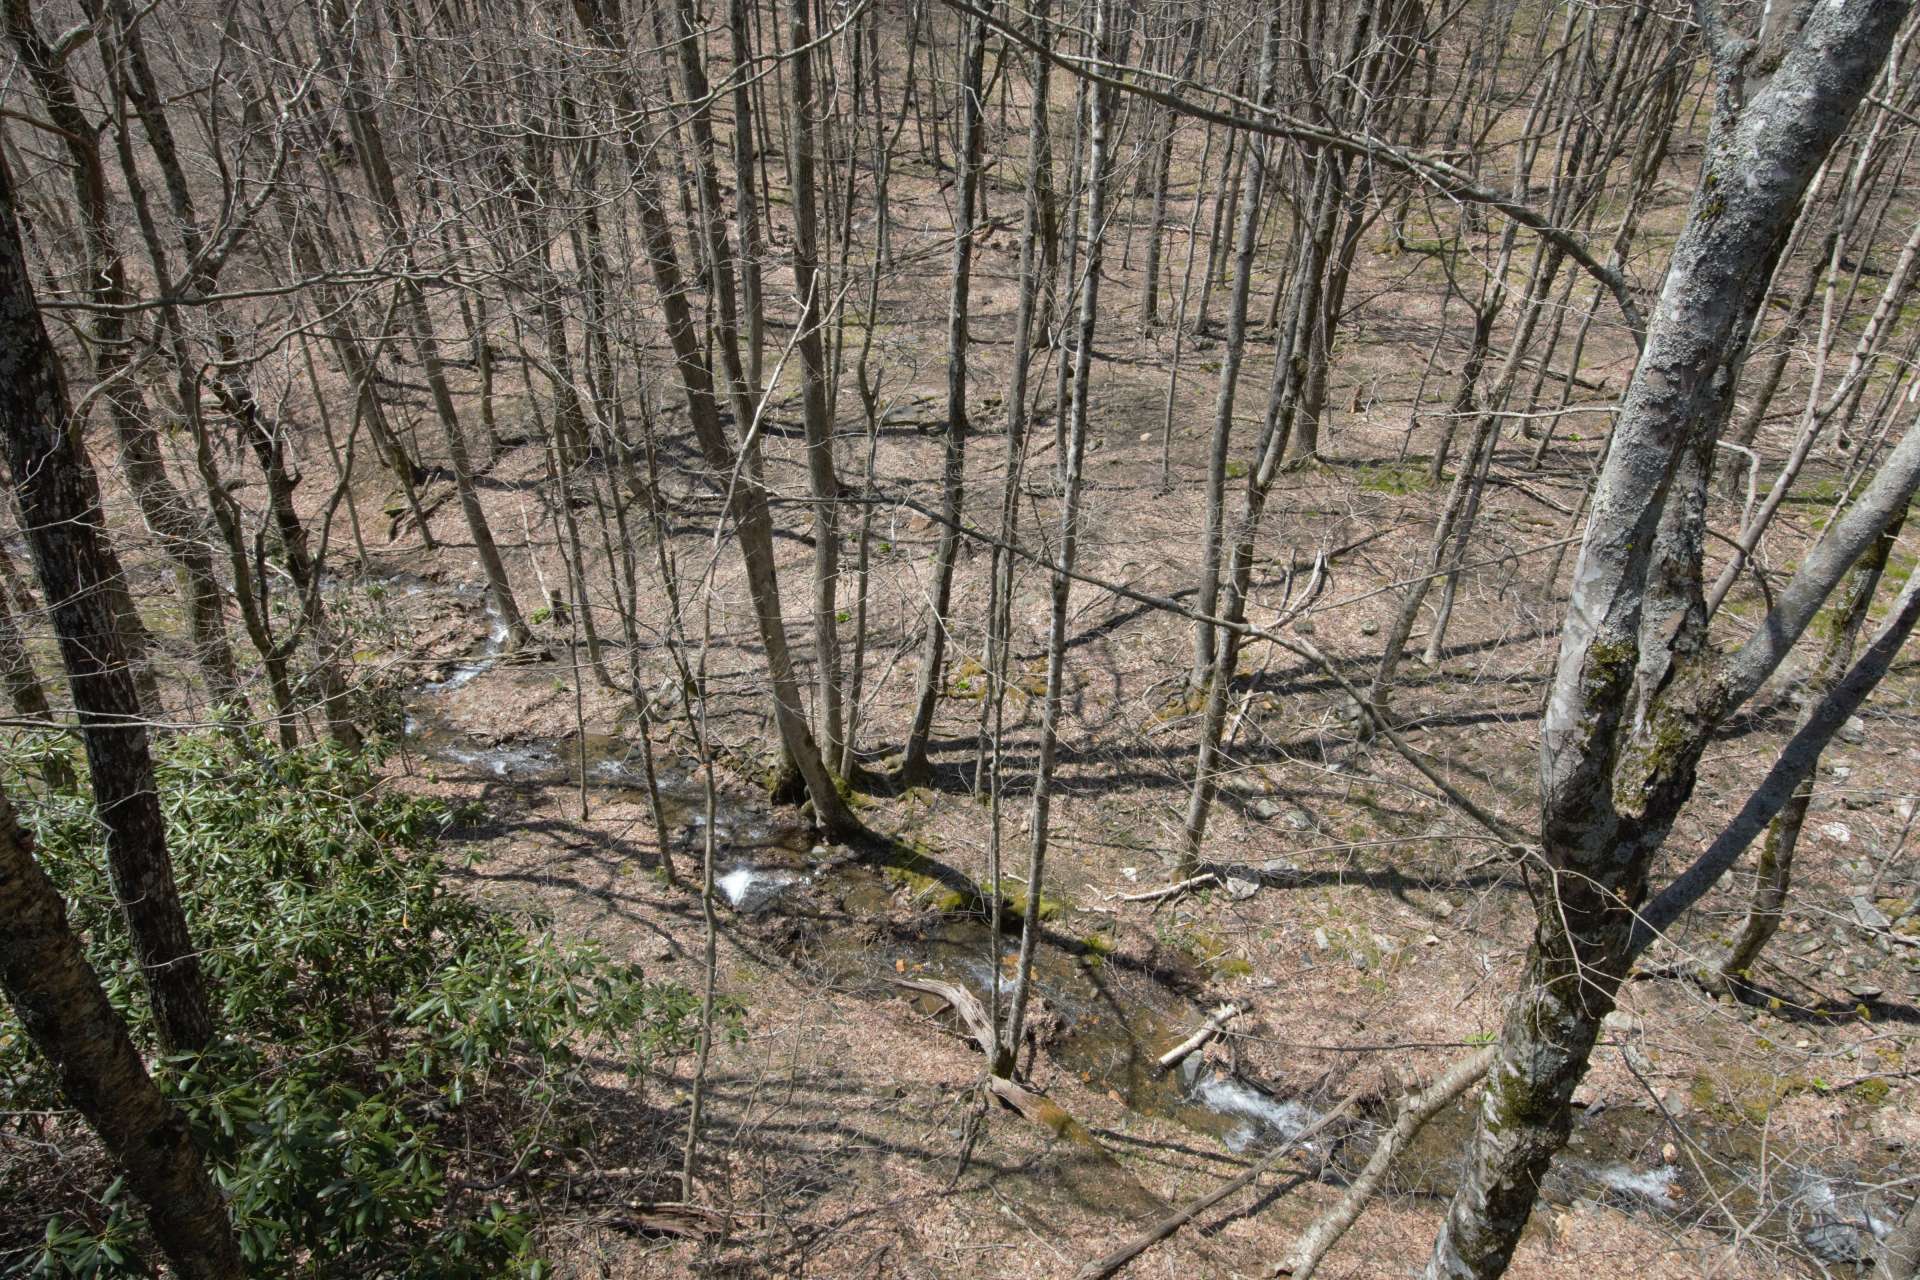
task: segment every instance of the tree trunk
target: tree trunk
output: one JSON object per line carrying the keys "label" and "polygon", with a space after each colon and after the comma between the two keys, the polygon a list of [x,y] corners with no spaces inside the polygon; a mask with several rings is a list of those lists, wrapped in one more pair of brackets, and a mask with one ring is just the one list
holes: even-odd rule
{"label": "tree trunk", "polygon": [[[862,828],[837,790],[805,718],[781,612],[771,518],[758,461],[757,442],[743,437],[744,456],[738,455],[720,424],[710,368],[702,354],[673,232],[665,214],[651,145],[638,133],[643,114],[626,80],[615,80],[614,96],[620,120],[619,136],[631,176],[643,240],[694,434],[708,467],[728,486],[728,512],[735,524],[758,630],[766,653],[776,719],[783,747],[800,771],[820,824],[834,836],[857,834]],[[624,35],[605,0],[574,0],[577,18],[600,47],[610,52],[624,52]]]}
{"label": "tree trunk", "polygon": [[[1265,210],[1262,197],[1271,140],[1263,136],[1248,138],[1237,200],[1239,215],[1225,345],[1217,394],[1206,481],[1201,565],[1195,607],[1200,614],[1213,616],[1219,603],[1226,482],[1238,381],[1245,347],[1253,261]],[[1269,10],[1259,76],[1259,103],[1264,107],[1272,103],[1280,40],[1278,6]],[[1192,687],[1203,688],[1215,663],[1216,635],[1211,623],[1195,623]]]}
{"label": "tree trunk", "polygon": [[[931,614],[917,682],[915,710],[900,769],[904,778],[924,780],[931,772],[927,754],[935,710],[942,686],[954,567],[960,541],[966,441],[969,430],[966,399],[974,219],[983,134],[981,89],[986,43],[986,23],[978,18],[968,19],[964,71],[957,98],[961,113],[956,159],[958,171],[954,187],[955,227],[947,338],[947,418],[942,483],[942,513],[931,586]],[[1015,360],[1024,360],[1025,353],[1016,349]]]}
{"label": "tree trunk", "polygon": [[[1702,175],[1599,478],[1542,733],[1543,875],[1533,878],[1538,923],[1518,994],[1510,1006],[1466,1169],[1427,1267],[1429,1280],[1496,1277],[1504,1272],[1534,1205],[1540,1180],[1570,1130],[1569,1103],[1628,964],[1634,910],[1644,897],[1649,866],[1689,793],[1708,736],[1730,707],[1751,694],[1841,575],[1817,547],[1760,631],[1716,671],[1700,671],[1704,624],[1697,557],[1673,570],[1655,564],[1699,544],[1707,460],[1727,416],[1745,342],[1806,186],[1884,61],[1908,5],[1888,2],[1812,9],[1763,85],[1745,85],[1747,45],[1710,22],[1706,33],[1720,90]],[[1648,619],[1672,627],[1664,638],[1645,629]]]}
{"label": "tree trunk", "polygon": [[[1033,962],[1038,941],[1051,803],[1051,786],[1058,746],[1059,724],[1064,694],[1066,646],[1072,578],[1078,544],[1092,346],[1098,320],[1100,271],[1107,216],[1107,195],[1110,178],[1109,133],[1115,92],[1103,85],[1087,93],[1091,118],[1087,166],[1087,259],[1077,324],[1067,451],[1062,461],[1064,485],[1060,535],[1051,582],[1046,692],[1043,699],[1036,782],[1032,800],[1031,837],[1020,947],[1005,1036],[1000,1042],[993,1073],[1008,1076],[1017,1055],[1031,989]],[[1115,0],[1099,0],[1096,6],[1094,42],[1097,57],[1114,57]]]}
{"label": "tree trunk", "polygon": [[[1811,771],[1770,825],[1759,859],[1749,909],[1735,940],[1713,968],[1708,980],[1717,989],[1731,994],[1750,981],[1750,971],[1779,927],[1790,884],[1797,843],[1814,794],[1813,775]],[[1907,514],[1902,511],[1851,573],[1843,597],[1826,625],[1827,641],[1806,684],[1807,709],[1799,727],[1804,728],[1847,670],[1874,596]]]}
{"label": "tree trunk", "polygon": [[818,263],[815,101],[811,26],[808,13],[812,0],[790,0],[790,16],[791,152],[789,171],[794,210],[792,259],[795,289],[800,304],[797,340],[803,375],[803,419],[813,522],[812,614],[819,707],[820,747],[826,761],[838,760],[844,734],[837,610],[837,580],[839,569],[839,486],[834,463],[824,331],[828,309],[823,293],[830,286]]}
{"label": "tree trunk", "polygon": [[107,544],[98,483],[71,422],[63,371],[38,314],[17,226],[12,177],[0,163],[0,425],[20,516],[52,618],[87,751],[95,804],[105,834],[108,869],[152,1002],[161,1043],[169,1051],[196,1051],[211,1039],[212,1022],[195,949],[176,890],[149,750],[146,723],[113,601],[126,593],[121,571]]}
{"label": "tree trunk", "polygon": [[192,1139],[187,1122],[156,1087],[70,925],[58,891],[34,859],[30,842],[5,794],[0,794],[0,918],[8,922],[0,934],[0,983],[35,1048],[53,1067],[63,1095],[97,1133],[138,1199],[148,1207],[148,1227],[177,1274],[187,1280],[239,1280],[245,1273],[225,1206]]}

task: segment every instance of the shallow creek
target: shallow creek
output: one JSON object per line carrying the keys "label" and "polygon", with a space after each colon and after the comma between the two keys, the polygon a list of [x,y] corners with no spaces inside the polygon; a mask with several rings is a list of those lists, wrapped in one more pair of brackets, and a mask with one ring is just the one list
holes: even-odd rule
{"label": "shallow creek", "polygon": [[[1806,1251],[1831,1266],[1853,1263],[1895,1216],[1877,1187],[1898,1182],[1906,1171],[1888,1161],[1870,1169],[1815,1166],[1800,1153],[1763,1145],[1757,1133],[1687,1119],[1683,1134],[1652,1108],[1615,1106],[1585,1111],[1541,1191],[1548,1202],[1601,1201],[1631,1213],[1712,1228]],[[987,1003],[1010,988],[1018,931],[994,941],[988,921],[972,912],[904,911],[901,878],[822,846],[754,800],[722,793],[716,806],[716,891],[744,926],[763,930],[793,962],[843,991],[874,1000],[902,997],[891,978],[906,975],[964,984]],[[1231,1072],[1198,1052],[1173,1072],[1159,1071],[1155,1059],[1199,1025],[1207,1011],[1162,979],[1073,940],[1094,921],[1068,909],[1037,952],[1034,1021],[1053,1061],[1137,1113],[1176,1123],[1237,1153],[1256,1154],[1291,1138],[1321,1118],[1319,1103]],[[498,627],[489,643],[416,692],[407,721],[411,750],[498,784],[577,787],[583,752],[575,739],[487,742],[463,733],[446,712],[447,694],[496,670]],[[1450,1196],[1476,1112],[1470,1099],[1435,1119],[1399,1163],[1390,1189],[1400,1194]],[[639,749],[615,734],[588,734],[584,759],[589,789],[606,799],[646,803]],[[1344,1181],[1365,1163],[1381,1114],[1331,1128],[1304,1151],[1330,1181]],[[690,775],[661,760],[659,787],[684,851],[699,850],[705,802]],[[936,1014],[942,1002],[922,995],[916,1007]]]}

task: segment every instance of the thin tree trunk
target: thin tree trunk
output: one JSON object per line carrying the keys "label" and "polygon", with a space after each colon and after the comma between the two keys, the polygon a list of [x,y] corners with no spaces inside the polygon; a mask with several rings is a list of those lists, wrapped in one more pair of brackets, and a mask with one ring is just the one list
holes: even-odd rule
{"label": "thin tree trunk", "polygon": [[[1080,533],[1082,476],[1085,451],[1092,345],[1098,319],[1101,258],[1107,219],[1110,122],[1114,106],[1113,91],[1103,86],[1088,93],[1090,117],[1087,169],[1087,261],[1077,326],[1067,451],[1062,461],[1064,485],[1060,534],[1051,584],[1046,692],[1044,696],[1035,787],[1032,800],[1031,835],[1020,949],[1006,1028],[993,1068],[996,1075],[1010,1075],[1018,1052],[1031,991],[1033,963],[1038,942],[1054,772],[1063,699],[1070,591]],[[1114,55],[1115,0],[1096,0],[1094,39],[1095,54],[1104,59]]]}
{"label": "thin tree trunk", "polygon": [[[961,113],[956,159],[958,171],[954,187],[955,225],[947,336],[947,415],[942,482],[942,514],[931,584],[931,614],[917,682],[915,709],[899,772],[907,779],[925,779],[932,772],[927,756],[934,715],[942,687],[953,577],[958,552],[964,492],[966,440],[969,432],[966,398],[974,221],[983,131],[981,89],[986,42],[986,23],[979,18],[968,19],[964,73],[956,95]],[[1016,337],[1016,362],[1026,357]]]}

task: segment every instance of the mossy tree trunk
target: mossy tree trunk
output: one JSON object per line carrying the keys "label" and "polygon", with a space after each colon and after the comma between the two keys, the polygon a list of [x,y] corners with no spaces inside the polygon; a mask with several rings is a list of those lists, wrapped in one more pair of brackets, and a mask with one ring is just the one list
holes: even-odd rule
{"label": "mossy tree trunk", "polygon": [[1465,1170],[1426,1270],[1431,1280],[1503,1274],[1538,1195],[1540,1180],[1570,1131],[1570,1100],[1631,958],[1633,914],[1644,898],[1650,864],[1694,784],[1698,763],[1713,729],[1764,682],[1850,567],[1911,497],[1919,451],[1903,441],[1872,485],[1815,547],[1754,636],[1724,660],[1707,650],[1701,573],[1708,460],[1727,417],[1747,338],[1807,185],[1882,66],[1909,5],[1874,2],[1797,11],[1798,30],[1767,30],[1765,56],[1726,29],[1716,6],[1701,8],[1715,79],[1716,103],[1702,174],[1596,488],[1542,730],[1542,845],[1530,883],[1538,911],[1534,939],[1502,1032]]}

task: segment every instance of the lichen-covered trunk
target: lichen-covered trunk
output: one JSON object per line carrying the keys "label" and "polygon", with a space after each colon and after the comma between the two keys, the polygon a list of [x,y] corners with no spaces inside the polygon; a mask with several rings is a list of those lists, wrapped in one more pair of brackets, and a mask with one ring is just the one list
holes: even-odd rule
{"label": "lichen-covered trunk", "polygon": [[[1710,664],[1702,644],[1697,528],[1685,566],[1655,563],[1677,547],[1676,526],[1697,525],[1711,447],[1726,419],[1752,323],[1809,181],[1882,65],[1909,5],[1890,1],[1809,8],[1764,83],[1748,83],[1747,45],[1709,23],[1718,97],[1701,178],[1616,426],[1575,573],[1560,655],[1542,726],[1542,841],[1534,885],[1538,923],[1517,994],[1506,1018],[1463,1176],[1427,1266],[1428,1280],[1486,1280],[1504,1273],[1537,1197],[1540,1180],[1569,1130],[1569,1102],[1630,959],[1633,915],[1645,893],[1649,864],[1691,790],[1700,754],[1727,709],[1750,694],[1810,617],[1802,594],[1821,600],[1839,580],[1815,550],[1758,633],[1727,663]],[[1684,592],[1648,611],[1649,596],[1677,586]]]}

